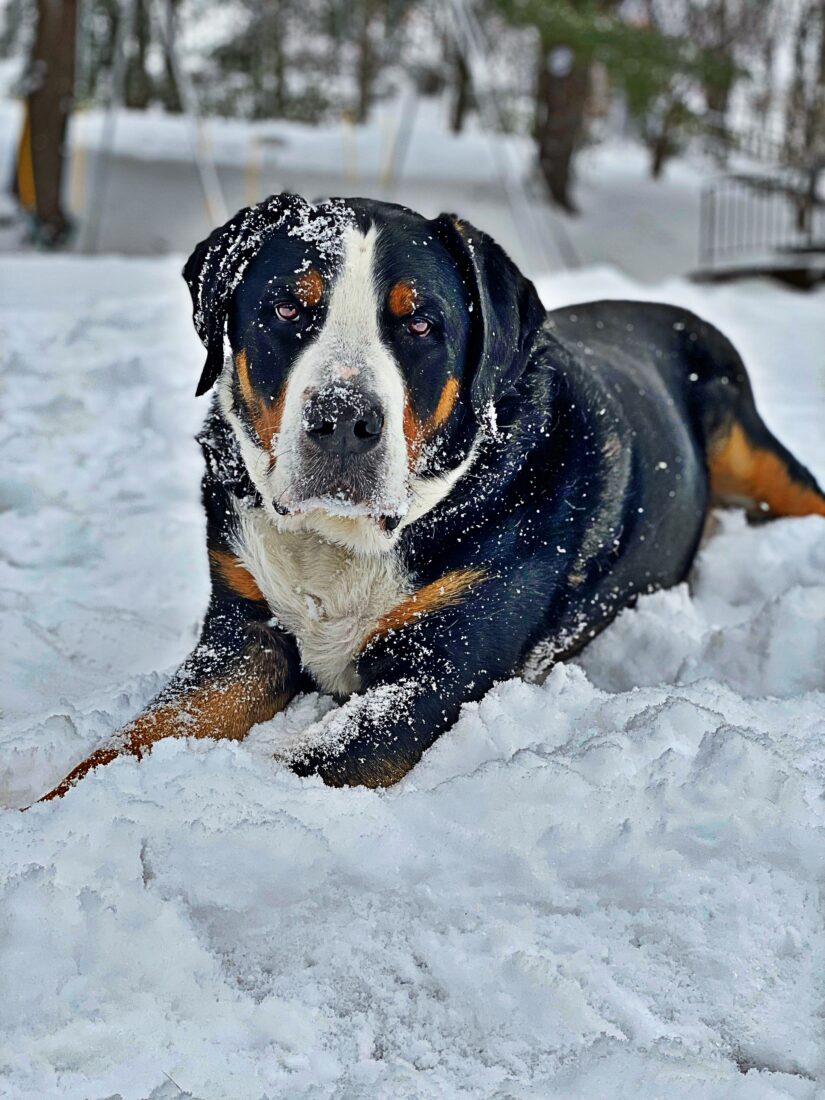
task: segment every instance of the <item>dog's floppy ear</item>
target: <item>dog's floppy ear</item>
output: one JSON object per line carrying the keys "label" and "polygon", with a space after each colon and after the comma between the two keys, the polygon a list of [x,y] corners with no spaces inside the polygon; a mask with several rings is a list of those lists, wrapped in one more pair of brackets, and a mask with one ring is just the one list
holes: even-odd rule
{"label": "dog's floppy ear", "polygon": [[197,246],[185,264],[183,274],[192,298],[194,327],[207,352],[205,364],[196,391],[197,397],[208,391],[222,372],[224,357],[224,336],[230,299],[247,265],[267,238],[280,224],[286,211],[302,200],[289,194],[271,196],[255,206],[244,208]]}
{"label": "dog's floppy ear", "polygon": [[475,347],[477,364],[471,387],[471,399],[475,414],[480,423],[490,423],[492,407],[512,386],[524,370],[534,337],[547,315],[533,284],[524,276],[500,246],[485,233],[449,214],[442,214],[435,221],[438,237],[458,263],[472,299],[477,319],[474,326],[478,334]]}

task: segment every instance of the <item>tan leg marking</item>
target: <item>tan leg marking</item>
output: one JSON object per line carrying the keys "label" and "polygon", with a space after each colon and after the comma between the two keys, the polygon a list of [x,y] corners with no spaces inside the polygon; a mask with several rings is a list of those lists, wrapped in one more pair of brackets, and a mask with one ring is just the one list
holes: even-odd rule
{"label": "tan leg marking", "polygon": [[236,354],[235,361],[242,397],[256,432],[266,450],[271,452],[273,439],[279,433],[285,397],[284,390],[270,403],[256,391],[250,378],[246,351],[242,350]]}
{"label": "tan leg marking", "polygon": [[246,599],[256,602],[265,602],[265,598],[252,575],[236,556],[228,552],[217,549],[210,549],[208,553],[210,560],[229,588],[238,595]]}
{"label": "tan leg marking", "polygon": [[772,451],[753,447],[740,425],[735,421],[728,432],[713,442],[710,448],[708,459],[712,495],[719,502],[739,501],[752,502],[757,513],[761,504],[767,505],[767,514],[778,516],[802,516],[812,514],[825,516],[825,497],[792,479],[783,461]]}
{"label": "tan leg marking", "polygon": [[98,749],[73,769],[65,779],[39,801],[46,801],[62,796],[90,771],[123,755],[133,755],[139,759],[160,739],[176,736],[241,740],[253,725],[271,718],[286,706],[291,696],[287,693],[272,695],[270,685],[262,671],[258,674],[245,667],[243,676],[195,689],[174,701],[152,705],[119,732],[116,744]]}
{"label": "tan leg marking", "polygon": [[450,572],[439,579],[422,587],[380,618],[376,626],[367,636],[362,644],[362,651],[376,638],[394,630],[400,629],[416,621],[424,615],[461,604],[468,595],[471,588],[487,578],[488,574],[483,568],[467,568]]}

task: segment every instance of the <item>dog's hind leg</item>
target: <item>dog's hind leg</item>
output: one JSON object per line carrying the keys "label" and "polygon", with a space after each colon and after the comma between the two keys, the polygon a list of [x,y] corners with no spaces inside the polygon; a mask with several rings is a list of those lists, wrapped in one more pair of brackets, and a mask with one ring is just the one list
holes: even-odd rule
{"label": "dog's hind leg", "polygon": [[806,516],[812,514],[825,516],[825,496],[813,476],[769,430],[759,415],[750,392],[741,394],[733,413],[710,439],[707,452],[707,458],[712,498],[716,504],[738,504],[744,506],[752,517]]}
{"label": "dog's hind leg", "polygon": [[703,338],[689,349],[693,367],[698,367],[702,381],[700,388],[699,419],[702,427],[712,500],[714,504],[744,506],[753,518],[817,515],[825,516],[825,495],[812,474],[771,432],[760,416],[746,369],[736,349],[724,335],[709,325],[701,323]]}

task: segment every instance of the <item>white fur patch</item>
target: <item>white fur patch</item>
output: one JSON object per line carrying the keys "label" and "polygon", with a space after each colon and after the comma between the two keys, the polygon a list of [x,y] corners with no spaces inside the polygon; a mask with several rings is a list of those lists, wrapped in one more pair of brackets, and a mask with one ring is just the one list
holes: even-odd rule
{"label": "white fur patch", "polygon": [[353,662],[365,638],[381,618],[409,594],[408,582],[394,554],[388,552],[379,556],[364,556],[320,537],[313,531],[281,531],[261,508],[238,507],[239,533],[236,551],[253,576],[280,626],[296,637],[303,663],[325,691],[346,695],[358,690],[360,683]]}

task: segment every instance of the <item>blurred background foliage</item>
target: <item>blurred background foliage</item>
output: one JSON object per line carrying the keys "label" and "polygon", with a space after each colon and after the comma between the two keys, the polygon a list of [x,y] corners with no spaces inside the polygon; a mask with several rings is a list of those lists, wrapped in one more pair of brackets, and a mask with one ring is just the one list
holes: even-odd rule
{"label": "blurred background foliage", "polygon": [[[721,162],[730,150],[772,141],[788,164],[825,165],[825,0],[480,0],[469,7],[460,0],[272,0],[170,0],[166,10],[176,19],[180,46],[203,113],[313,123],[342,117],[356,123],[367,122],[375,105],[412,87],[419,96],[448,95],[452,130],[461,131],[485,103],[494,100],[497,128],[533,135],[537,167],[555,204],[575,212],[574,169],[576,154],[611,128],[630,126],[648,149],[650,170],[655,177],[690,141],[701,140]],[[148,0],[136,0],[123,39],[125,58],[124,104],[135,109],[181,110],[182,96]],[[101,103],[110,84],[119,22],[131,7],[120,0],[84,0],[78,7],[77,103]],[[39,8],[54,0],[7,0],[0,49],[6,57],[32,51]],[[487,45],[482,65],[477,65],[451,30],[469,9]],[[29,79],[38,61],[33,55]]]}

